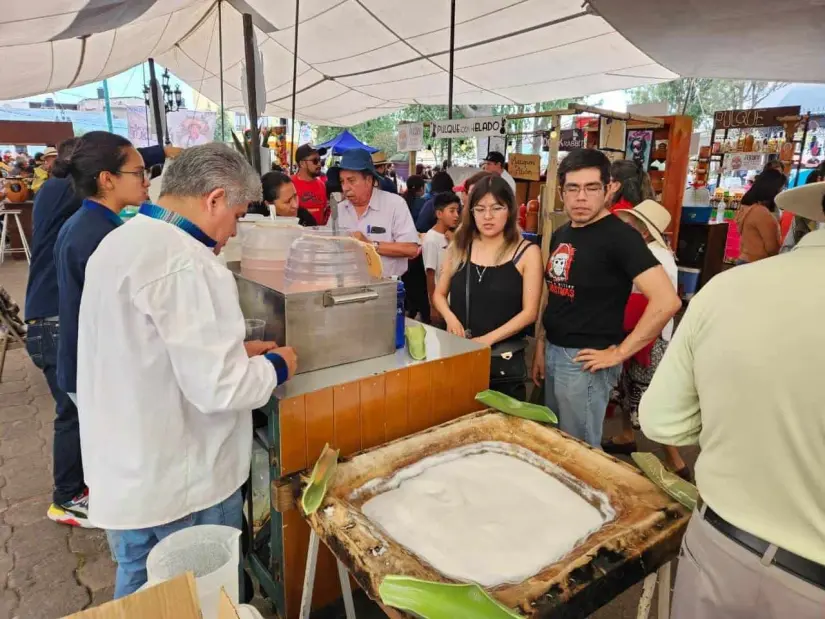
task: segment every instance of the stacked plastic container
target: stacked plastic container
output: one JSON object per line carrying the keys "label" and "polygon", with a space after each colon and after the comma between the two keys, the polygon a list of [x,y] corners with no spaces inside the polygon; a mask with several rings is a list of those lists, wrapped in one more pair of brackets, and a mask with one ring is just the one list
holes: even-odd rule
{"label": "stacked plastic container", "polygon": [[290,224],[280,224],[272,222],[257,222],[243,233],[241,241],[241,272],[244,277],[278,290],[283,290],[284,282],[284,273],[291,245],[304,233],[301,227]]}
{"label": "stacked plastic container", "polygon": [[289,252],[285,270],[285,290],[289,292],[300,292],[366,285],[371,281],[363,247],[345,231],[339,231],[337,236],[332,236],[330,229],[317,228],[304,230],[304,234],[293,242]]}

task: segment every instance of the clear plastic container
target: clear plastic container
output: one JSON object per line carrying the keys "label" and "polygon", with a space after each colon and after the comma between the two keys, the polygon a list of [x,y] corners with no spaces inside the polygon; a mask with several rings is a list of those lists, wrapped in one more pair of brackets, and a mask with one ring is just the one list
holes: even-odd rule
{"label": "clear plastic container", "polygon": [[302,235],[303,231],[301,227],[291,224],[281,224],[269,221],[263,221],[243,226],[241,237],[241,272],[243,276],[262,284],[279,290],[283,288],[283,274],[291,244]]}
{"label": "clear plastic container", "polygon": [[290,292],[307,291],[365,285],[371,281],[366,258],[363,247],[344,230],[338,230],[338,236],[332,236],[330,229],[305,229],[304,235],[294,241],[290,249],[285,271],[286,290]]}

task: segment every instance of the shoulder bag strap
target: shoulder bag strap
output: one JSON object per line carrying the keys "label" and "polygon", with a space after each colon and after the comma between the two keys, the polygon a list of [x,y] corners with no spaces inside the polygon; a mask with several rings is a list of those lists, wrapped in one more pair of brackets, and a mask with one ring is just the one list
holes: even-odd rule
{"label": "shoulder bag strap", "polygon": [[470,320],[470,308],[471,296],[470,292],[471,288],[471,262],[472,242],[470,242],[465,263],[465,320],[464,324],[465,330],[465,337],[468,339],[472,338],[472,334],[469,328]]}

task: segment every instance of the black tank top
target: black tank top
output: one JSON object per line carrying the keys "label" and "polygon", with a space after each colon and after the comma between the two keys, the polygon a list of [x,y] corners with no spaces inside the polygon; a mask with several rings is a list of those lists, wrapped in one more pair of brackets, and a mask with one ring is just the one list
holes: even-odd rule
{"label": "black tank top", "polygon": [[[482,336],[502,326],[523,310],[523,278],[516,265],[531,244],[527,241],[522,241],[517,248],[512,260],[497,266],[479,266],[469,261],[464,262],[451,278],[449,307],[465,328],[470,330],[473,338]],[[466,268],[470,268],[470,319],[467,325],[466,300]],[[524,338],[526,331],[513,336],[507,340]]]}

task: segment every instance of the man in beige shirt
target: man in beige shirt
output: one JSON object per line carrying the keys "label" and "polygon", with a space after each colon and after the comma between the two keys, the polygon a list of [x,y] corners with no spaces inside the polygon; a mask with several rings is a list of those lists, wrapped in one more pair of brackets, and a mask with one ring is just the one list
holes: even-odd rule
{"label": "man in beige shirt", "polygon": [[[678,446],[698,443],[702,449],[694,472],[701,499],[684,539],[678,569],[672,619],[779,618],[809,619],[825,617],[825,408],[822,376],[825,365],[825,328],[821,325],[825,300],[825,229],[807,234],[794,251],[734,269],[713,279],[694,297],[640,405],[640,422],[645,435],[658,442]],[[815,221],[825,221],[825,183],[817,183],[781,193],[776,200],[779,207]]]}

